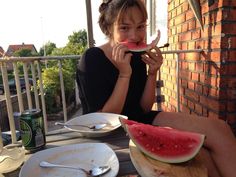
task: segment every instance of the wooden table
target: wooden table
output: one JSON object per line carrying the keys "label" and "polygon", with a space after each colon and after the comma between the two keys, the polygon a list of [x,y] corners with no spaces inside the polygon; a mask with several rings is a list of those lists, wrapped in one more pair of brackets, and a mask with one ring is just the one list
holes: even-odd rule
{"label": "wooden table", "polygon": [[[122,177],[127,176],[137,177],[139,175],[138,174],[131,161],[129,154],[129,139],[123,129],[123,128],[120,127],[109,135],[104,137],[93,138],[89,138],[81,136],[82,135],[77,132],[72,132],[65,129],[61,129],[53,132],[50,132],[46,137],[47,143],[45,149],[61,146],[66,145],[82,143],[87,142],[99,142],[106,143],[109,147],[113,149],[117,156],[119,161],[119,170],[118,177]],[[7,174],[4,174],[4,177],[18,177],[20,170],[20,168],[15,171]],[[31,155],[31,154],[27,154],[26,157],[26,161]]]}
{"label": "wooden table", "polygon": [[[111,148],[113,149],[117,156],[119,161],[119,168],[118,177],[135,177],[139,176],[132,162],[130,157],[129,138],[124,131],[122,127],[120,127],[112,132],[110,135],[103,137],[90,138],[84,137],[78,132],[72,132],[65,129],[62,129],[51,132],[46,136],[47,143],[45,149],[67,145],[89,142],[94,143],[98,142],[107,144]],[[179,165],[179,164],[176,165],[166,164],[149,159],[138,151],[131,147],[132,151],[132,155],[136,153],[135,159],[137,169],[143,167],[142,173],[146,174],[144,176],[152,177],[157,176],[158,169],[161,168],[164,173],[165,170],[165,176],[171,176],[173,177],[177,175],[179,177],[199,177],[199,176],[203,177],[207,177],[207,172],[204,166],[202,166],[202,161],[200,157],[196,158],[193,160]],[[19,177],[20,168],[19,168],[13,172],[4,175],[4,177]],[[26,154],[26,161],[32,154]],[[151,172],[155,172],[155,174],[150,176],[149,173],[151,174]]]}

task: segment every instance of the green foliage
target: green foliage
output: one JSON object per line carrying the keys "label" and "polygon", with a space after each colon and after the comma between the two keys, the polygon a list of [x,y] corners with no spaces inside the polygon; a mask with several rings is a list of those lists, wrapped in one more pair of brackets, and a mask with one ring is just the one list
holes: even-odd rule
{"label": "green foliage", "polygon": [[[46,95],[45,99],[48,107],[47,106],[47,111],[51,112],[54,108],[62,107],[61,106],[61,91],[59,73],[59,68],[55,66],[53,67],[52,67],[44,69],[43,74],[42,72],[43,85]],[[62,70],[63,74],[64,86],[67,105],[69,103],[74,92],[73,91],[75,86],[74,83],[74,77],[73,77],[71,72],[63,68]]]}
{"label": "green foliage", "polygon": [[13,56],[18,57],[25,57],[36,56],[39,54],[35,53],[31,53],[33,52],[29,49],[22,49],[15,51],[13,54]]}
{"label": "green foliage", "polygon": [[44,56],[44,48],[45,50],[45,55],[48,56],[46,55],[51,55],[54,49],[56,49],[56,44],[49,41],[45,44],[45,45],[40,48],[39,54],[40,56]]}

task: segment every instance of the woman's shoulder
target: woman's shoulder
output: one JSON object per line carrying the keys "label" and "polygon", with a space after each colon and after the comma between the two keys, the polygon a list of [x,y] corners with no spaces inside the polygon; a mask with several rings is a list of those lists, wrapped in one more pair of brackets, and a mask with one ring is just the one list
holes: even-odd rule
{"label": "woman's shoulder", "polygon": [[102,64],[105,59],[106,56],[105,55],[103,51],[103,50],[98,47],[93,47],[86,49],[86,50],[83,54],[79,62],[79,63],[78,67],[82,70],[85,70],[85,68],[90,68],[94,69],[94,67],[98,67],[97,66]]}
{"label": "woman's shoulder", "polygon": [[104,54],[103,50],[98,47],[90,47],[92,48],[88,48],[84,53],[83,56],[99,56],[97,55],[101,56],[99,55],[104,55]]}

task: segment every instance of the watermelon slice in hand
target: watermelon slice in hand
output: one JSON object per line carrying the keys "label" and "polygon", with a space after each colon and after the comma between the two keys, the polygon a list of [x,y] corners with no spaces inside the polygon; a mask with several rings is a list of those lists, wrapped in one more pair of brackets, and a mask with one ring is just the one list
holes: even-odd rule
{"label": "watermelon slice in hand", "polygon": [[132,42],[122,42],[120,43],[128,47],[129,51],[134,52],[144,52],[151,49],[152,48],[156,46],[157,46],[158,43],[160,39],[160,30],[158,30],[157,33],[157,37],[149,44],[147,44],[143,42],[136,43]]}
{"label": "watermelon slice in hand", "polygon": [[187,161],[195,157],[201,148],[203,144],[205,139],[205,135],[197,133],[182,131],[167,127],[162,127],[139,123],[134,121],[120,119],[121,123],[127,132],[130,138],[138,148],[142,152],[148,156],[152,158],[163,162],[170,163],[179,163]]}

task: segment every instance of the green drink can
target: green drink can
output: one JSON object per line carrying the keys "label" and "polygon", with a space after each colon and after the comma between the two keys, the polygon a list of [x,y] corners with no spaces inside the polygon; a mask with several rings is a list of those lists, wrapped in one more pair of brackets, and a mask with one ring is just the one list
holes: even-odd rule
{"label": "green drink can", "polygon": [[33,151],[39,150],[45,146],[46,142],[44,127],[44,123],[42,115],[40,109],[29,109],[31,110],[26,110],[21,114],[20,121],[20,128],[22,143],[26,150]]}

